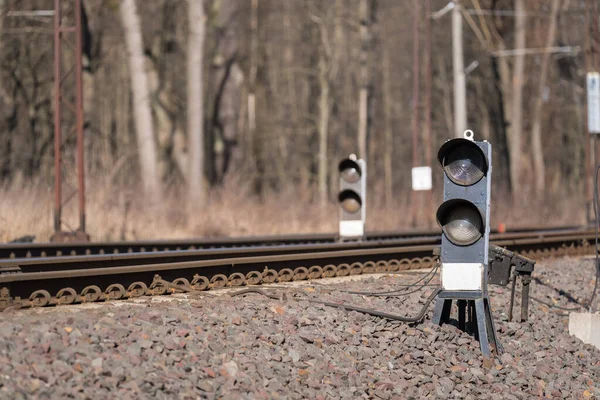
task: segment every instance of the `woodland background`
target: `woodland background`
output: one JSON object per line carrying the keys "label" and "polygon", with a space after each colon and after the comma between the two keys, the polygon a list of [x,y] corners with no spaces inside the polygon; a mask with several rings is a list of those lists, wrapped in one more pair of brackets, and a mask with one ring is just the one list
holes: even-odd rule
{"label": "woodland background", "polygon": [[[441,198],[441,173],[435,157],[440,144],[453,136],[451,14],[432,20],[421,0],[84,0],[84,102],[88,230],[94,240],[334,231],[337,225],[337,162],[352,152],[368,160],[368,230],[384,230],[434,226],[433,214]],[[597,0],[463,0],[464,64],[479,63],[467,76],[468,125],[478,139],[488,139],[494,147],[492,223],[507,222],[508,226],[575,224],[584,222],[591,193],[586,173],[591,167],[592,143],[586,127],[585,73],[598,67]],[[52,10],[52,0],[0,0],[0,240],[9,240],[20,235],[35,234],[38,240],[47,240],[52,230],[53,153],[52,18],[10,16],[14,10]],[[433,164],[434,189],[431,198],[425,193],[412,194],[410,172],[413,162],[417,165]],[[572,52],[555,53],[535,51],[523,56],[498,56],[502,50],[572,46]],[[447,0],[430,0],[431,13],[446,6]],[[75,137],[65,132],[65,148],[74,150]],[[76,228],[75,212],[66,215],[65,222]],[[418,87],[413,67],[418,52]],[[431,87],[427,86],[428,62],[431,70]],[[418,133],[413,157],[413,131]],[[431,110],[424,99],[431,92]],[[430,23],[430,53],[427,46]]]}

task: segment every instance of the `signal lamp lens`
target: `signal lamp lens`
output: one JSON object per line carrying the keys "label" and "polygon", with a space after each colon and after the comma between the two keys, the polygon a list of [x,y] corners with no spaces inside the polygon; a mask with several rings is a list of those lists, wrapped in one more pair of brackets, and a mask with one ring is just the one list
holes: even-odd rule
{"label": "signal lamp lens", "polygon": [[469,186],[475,184],[485,175],[486,161],[482,153],[478,148],[471,146],[462,146],[453,147],[443,161],[443,168],[450,180],[457,184],[464,186]]}
{"label": "signal lamp lens", "polygon": [[346,182],[353,183],[357,182],[360,178],[360,173],[356,168],[350,167],[352,168],[347,168],[342,171],[341,172],[341,176]]}
{"label": "signal lamp lens", "polygon": [[354,183],[359,181],[362,173],[361,168],[355,160],[349,158],[341,161],[338,166],[338,170],[342,179],[346,182],[350,183]]}
{"label": "signal lamp lens", "polygon": [[362,202],[359,196],[355,192],[350,190],[347,190],[340,193],[338,199],[343,210],[349,213],[354,213],[358,212],[361,208]]}
{"label": "signal lamp lens", "polygon": [[483,223],[481,215],[474,205],[460,204],[447,212],[445,218],[441,222],[443,232],[452,243],[461,246],[466,246],[474,243],[482,237],[482,231]]}

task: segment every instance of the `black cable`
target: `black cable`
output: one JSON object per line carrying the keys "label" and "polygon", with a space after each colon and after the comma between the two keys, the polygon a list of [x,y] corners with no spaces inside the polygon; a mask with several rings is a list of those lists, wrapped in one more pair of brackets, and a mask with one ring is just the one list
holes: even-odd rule
{"label": "black cable", "polygon": [[[435,277],[435,273],[437,269],[437,267],[436,267],[433,272],[434,272],[423,284],[416,286],[416,289],[406,292],[402,291],[402,292],[397,291],[388,293],[389,294],[381,294],[375,293],[371,294],[367,294],[367,296],[386,297],[398,297],[407,296],[414,293],[419,291],[426,287],[433,279]],[[406,288],[402,290],[407,290],[411,287],[406,287],[408,288]]]}
{"label": "black cable", "polygon": [[[296,299],[296,300],[300,301],[304,300],[314,304],[318,304],[330,307],[341,308],[347,311],[354,311],[382,318],[409,323],[415,323],[422,320],[429,306],[441,290],[441,287],[432,292],[425,302],[425,303],[419,313],[414,317],[410,317],[382,312],[372,309],[368,309],[345,304],[343,303],[335,303],[304,298]],[[279,299],[275,296],[267,293],[259,289],[246,289],[234,293],[230,293],[230,296],[235,296],[250,293],[256,293],[274,299]]]}
{"label": "black cable", "polygon": [[366,295],[368,296],[381,295],[385,295],[398,292],[407,290],[415,286],[422,281],[431,275],[431,274],[436,272],[438,267],[437,266],[420,277],[417,281],[410,284],[404,285],[397,285],[404,289],[396,289],[388,291],[371,292],[353,291],[343,291],[350,294]]}
{"label": "black cable", "polygon": [[571,307],[564,307],[555,305],[544,301],[540,299],[533,296],[530,296],[531,299],[537,302],[547,306],[547,307],[554,308],[567,311],[574,311],[582,309],[582,307],[581,306]]}
{"label": "black cable", "polygon": [[438,288],[428,297],[419,313],[414,317],[409,317],[386,313],[371,309],[367,309],[349,305],[320,301],[322,300],[300,299],[314,303],[337,308],[341,308],[348,311],[354,311],[388,319],[409,323],[415,323],[422,320],[431,302],[432,302],[442,289]]}
{"label": "black cable", "polygon": [[280,298],[275,295],[271,295],[260,289],[254,288],[249,288],[228,294],[232,297],[251,293],[253,293],[260,294],[271,299],[277,300],[281,300]]}
{"label": "black cable", "polygon": [[[411,288],[416,287],[418,283],[419,283],[425,279],[429,278],[424,284],[420,285],[418,290],[420,290],[428,284],[433,278],[439,267],[439,265],[432,269],[432,270],[425,274],[417,281],[407,285],[398,285],[404,289],[397,289],[389,291],[373,292],[349,291],[344,291],[345,293],[362,295],[369,296],[396,296],[393,294],[400,292],[405,291]],[[407,295],[415,292],[413,291],[411,292],[398,294],[401,295]]]}

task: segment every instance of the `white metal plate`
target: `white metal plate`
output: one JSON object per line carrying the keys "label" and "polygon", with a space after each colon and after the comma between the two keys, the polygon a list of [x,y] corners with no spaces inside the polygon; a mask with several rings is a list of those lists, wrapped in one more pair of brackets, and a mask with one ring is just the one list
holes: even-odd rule
{"label": "white metal plate", "polygon": [[588,129],[589,133],[600,133],[600,73],[594,72],[587,73],[587,93],[588,115]]}
{"label": "white metal plate", "polygon": [[359,220],[353,220],[351,221],[340,221],[339,229],[339,233],[341,237],[359,237],[364,236],[364,223]]}
{"label": "white metal plate", "polygon": [[432,189],[432,171],[431,167],[427,166],[420,167],[416,167],[412,168],[412,189],[415,191],[423,191]]}
{"label": "white metal plate", "polygon": [[441,276],[442,286],[444,290],[455,291],[467,291],[482,290],[483,274],[484,269],[482,263],[443,263],[441,269]]}

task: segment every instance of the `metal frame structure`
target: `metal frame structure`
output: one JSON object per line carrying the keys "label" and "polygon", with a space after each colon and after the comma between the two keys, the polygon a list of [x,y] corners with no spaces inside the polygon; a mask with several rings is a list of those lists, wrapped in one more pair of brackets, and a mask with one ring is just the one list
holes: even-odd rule
{"label": "metal frame structure", "polygon": [[[54,233],[51,238],[51,242],[88,242],[89,238],[85,231],[85,192],[83,130],[84,121],[83,102],[82,57],[83,42],[82,37],[82,7],[81,0],[54,0],[54,10],[45,10],[15,11],[12,4],[8,15],[16,17],[34,16],[39,17],[53,17],[53,65],[54,143],[54,168],[55,172],[54,187]],[[74,133],[76,138],[75,166],[69,165],[64,169],[68,171],[76,169],[77,181],[76,186],[70,185],[73,190],[65,199],[63,195],[63,184],[67,183],[64,178],[63,168],[66,164],[65,142],[71,138]],[[76,195],[78,200],[79,227],[74,230],[65,223],[63,216],[63,209]],[[73,51],[74,61],[63,74],[64,45]],[[74,80],[75,92],[73,101],[65,95],[65,86],[69,78]],[[68,128],[63,113],[63,104],[75,117],[75,122]],[[66,39],[67,33],[75,40],[73,44]],[[63,231],[63,226],[67,227],[68,231]],[[63,136],[64,128],[68,129]],[[69,3],[71,7],[63,5]]]}
{"label": "metal frame structure", "polygon": [[[82,58],[82,18],[81,0],[70,1],[72,8],[63,7],[64,1],[54,0],[54,103],[55,107],[54,122],[55,187],[54,210],[54,234],[51,240],[56,242],[73,241],[86,241],[90,239],[85,231],[86,222],[85,207],[84,147],[83,124],[84,124],[83,105]],[[65,199],[63,195],[63,185],[65,181],[63,174],[66,158],[64,153],[63,131],[66,127],[67,130],[64,139],[68,140],[74,132],[76,136],[76,162],[77,185]],[[67,232],[63,231],[63,225],[68,227],[63,218],[63,209],[77,195],[78,205],[79,226],[75,231]],[[65,45],[74,50],[74,64],[63,73],[63,49]],[[67,98],[64,91],[65,83],[68,78],[73,78],[75,82],[75,91],[74,102]],[[75,115],[75,124],[68,128],[63,118],[63,105]],[[74,39],[74,45],[67,40],[67,35]]]}

